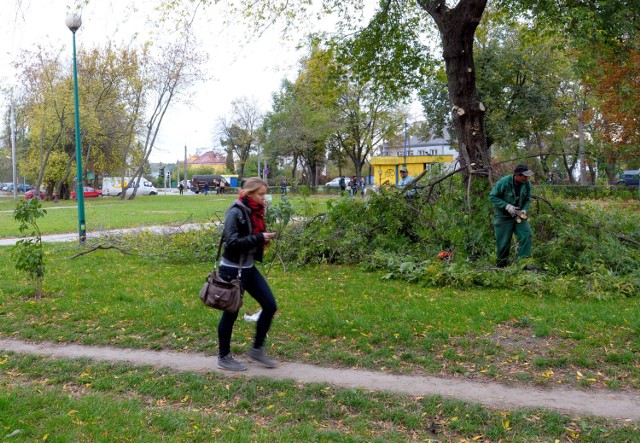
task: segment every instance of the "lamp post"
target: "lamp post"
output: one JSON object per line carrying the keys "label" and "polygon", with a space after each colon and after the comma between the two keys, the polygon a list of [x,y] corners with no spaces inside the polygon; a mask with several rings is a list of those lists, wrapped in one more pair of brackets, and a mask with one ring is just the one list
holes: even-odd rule
{"label": "lamp post", "polygon": [[184,186],[186,189],[188,181],[187,172],[187,146],[185,142],[184,153],[184,172],[183,174]]}
{"label": "lamp post", "polygon": [[14,200],[17,200],[17,177],[16,154],[16,135],[14,105],[12,100],[10,107],[10,134],[12,154],[11,156],[12,162],[13,193]]}
{"label": "lamp post", "polygon": [[72,13],[67,16],[65,22],[66,26],[71,30],[73,37],[73,72],[74,88],[75,110],[75,140],[77,175],[76,179],[77,185],[77,189],[76,193],[78,205],[78,218],[79,240],[80,244],[84,244],[86,237],[86,226],[84,204],[84,198],[82,174],[82,158],[80,136],[79,96],[78,91],[77,69],[76,56],[76,41],[75,36],[82,23],[80,15],[76,13]]}
{"label": "lamp post", "polygon": [[405,119],[404,126],[404,162],[403,166],[406,167],[407,145],[407,127],[408,125]]}

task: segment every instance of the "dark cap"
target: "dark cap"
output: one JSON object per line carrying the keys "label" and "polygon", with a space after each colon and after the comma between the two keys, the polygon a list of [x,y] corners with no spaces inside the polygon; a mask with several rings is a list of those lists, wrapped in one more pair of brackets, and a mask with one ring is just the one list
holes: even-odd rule
{"label": "dark cap", "polygon": [[399,172],[408,172],[407,168],[405,167],[401,167],[403,168],[400,168]]}
{"label": "dark cap", "polygon": [[523,164],[520,164],[515,167],[514,172],[514,173],[518,174],[519,173],[524,175],[525,176],[529,177],[533,175],[534,175],[533,171],[529,170],[527,166]]}

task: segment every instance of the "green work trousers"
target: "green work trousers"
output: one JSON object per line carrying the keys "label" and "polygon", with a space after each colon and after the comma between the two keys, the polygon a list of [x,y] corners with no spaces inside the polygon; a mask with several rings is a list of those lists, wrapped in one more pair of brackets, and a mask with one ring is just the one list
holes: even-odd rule
{"label": "green work trousers", "polygon": [[502,267],[507,266],[510,252],[512,236],[515,234],[518,241],[517,253],[519,258],[530,257],[532,249],[532,240],[533,234],[529,223],[526,219],[519,223],[516,222],[515,218],[510,217],[508,218],[496,217],[493,222],[496,235],[497,257],[497,266]]}

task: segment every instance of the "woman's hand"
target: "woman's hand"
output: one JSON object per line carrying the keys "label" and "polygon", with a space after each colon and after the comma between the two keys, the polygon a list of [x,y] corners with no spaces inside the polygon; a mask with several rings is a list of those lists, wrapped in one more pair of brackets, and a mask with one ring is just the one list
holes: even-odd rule
{"label": "woman's hand", "polygon": [[264,239],[266,240],[270,240],[275,238],[277,234],[276,232],[263,232]]}

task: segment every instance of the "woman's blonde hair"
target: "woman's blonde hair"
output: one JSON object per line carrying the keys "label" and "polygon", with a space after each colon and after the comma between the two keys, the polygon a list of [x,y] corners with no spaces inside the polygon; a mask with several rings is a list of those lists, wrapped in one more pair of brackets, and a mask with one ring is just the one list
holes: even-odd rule
{"label": "woman's blonde hair", "polygon": [[264,186],[268,191],[269,186],[266,181],[258,177],[250,177],[245,180],[242,187],[241,194],[246,195],[257,191]]}

